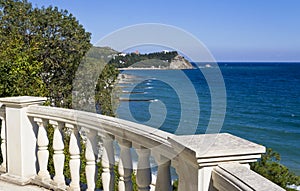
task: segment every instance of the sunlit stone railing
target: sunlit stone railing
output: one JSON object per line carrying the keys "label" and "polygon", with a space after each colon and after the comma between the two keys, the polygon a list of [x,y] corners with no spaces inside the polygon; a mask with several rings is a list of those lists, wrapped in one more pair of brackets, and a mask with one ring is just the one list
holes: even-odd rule
{"label": "sunlit stone railing", "polygon": [[0,167],[0,172],[6,172],[6,128],[5,119],[6,121],[5,116],[5,106],[1,107],[2,105],[0,102],[0,112],[1,128],[2,126],[1,131],[1,143],[2,159],[3,159],[1,164]]}
{"label": "sunlit stone railing", "polygon": [[213,170],[212,175],[212,186],[215,190],[226,191],[230,190],[231,191],[237,191],[241,190],[250,191],[256,190],[273,191],[281,191],[285,190],[280,187],[275,185],[270,181],[250,170],[246,166],[236,163],[226,163],[228,164],[224,164],[220,165]]}
{"label": "sunlit stone railing", "polygon": [[[85,158],[86,164],[85,171],[87,183],[87,190],[95,190],[95,184],[97,172],[96,162],[101,159],[102,169],[102,182],[104,191],[110,191],[114,189],[115,176],[113,167],[118,164],[119,179],[118,184],[118,190],[123,191],[133,190],[132,172],[136,173],[136,182],[139,190],[145,190],[168,191],[172,190],[172,179],[170,171],[171,166],[175,168],[179,181],[179,191],[193,191],[224,190],[220,181],[230,182],[218,169],[225,169],[224,165],[239,164],[243,166],[250,172],[247,164],[256,160],[266,151],[264,147],[234,136],[227,134],[193,135],[178,136],[143,125],[115,118],[87,112],[52,107],[40,106],[46,99],[35,97],[13,97],[11,98],[1,98],[0,102],[5,106],[5,111],[0,116],[6,123],[3,127],[2,143],[1,147],[5,162],[1,165],[7,171],[0,176],[0,179],[20,184],[34,183],[50,189],[71,190],[80,190],[81,141],[85,146]],[[50,175],[47,168],[49,157],[49,141],[47,131],[49,124],[54,127],[53,144],[53,158],[55,174]],[[65,155],[64,150],[65,146],[63,139],[67,133],[70,138],[69,145],[71,181],[66,181],[64,174]],[[157,166],[156,181],[152,180],[151,163],[150,159],[154,159]],[[132,150],[136,151],[137,159],[132,158]],[[240,181],[237,185],[241,186],[248,181]],[[136,167],[132,164],[134,160],[138,161]],[[266,182],[270,186],[278,187],[270,182]],[[236,182],[238,181],[230,178],[230,181]],[[115,149],[117,144],[119,149]],[[252,174],[252,178],[257,176]]]}

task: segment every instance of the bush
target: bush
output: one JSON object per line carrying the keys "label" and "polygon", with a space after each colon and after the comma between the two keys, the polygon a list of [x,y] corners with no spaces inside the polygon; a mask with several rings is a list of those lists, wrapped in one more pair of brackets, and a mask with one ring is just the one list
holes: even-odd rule
{"label": "bush", "polygon": [[257,162],[253,163],[250,164],[251,169],[261,175],[278,185],[288,190],[294,190],[292,189],[288,189],[287,186],[292,184],[299,185],[300,183],[300,177],[291,172],[287,167],[281,164],[280,163],[280,157],[279,153],[276,152],[269,148],[268,148],[266,153],[262,155],[262,159]]}

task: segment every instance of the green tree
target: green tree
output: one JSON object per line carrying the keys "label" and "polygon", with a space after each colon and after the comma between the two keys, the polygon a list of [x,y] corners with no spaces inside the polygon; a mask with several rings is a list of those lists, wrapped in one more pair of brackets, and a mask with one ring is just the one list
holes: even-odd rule
{"label": "green tree", "polygon": [[[21,22],[27,19],[27,15],[23,18],[19,15],[26,14],[26,13],[21,11],[29,7],[19,4],[21,3],[16,3],[16,6],[12,6],[8,8],[8,2],[4,2],[0,1],[0,39],[1,37],[0,45],[0,96],[10,96],[30,94],[31,95],[44,95],[44,85],[41,78],[37,74],[41,71],[42,63],[35,60],[31,52],[35,51],[32,45],[32,47],[25,41]],[[11,14],[11,12],[15,12],[15,14]],[[21,9],[22,6],[26,8]],[[17,19],[18,17],[22,18]]]}
{"label": "green tree", "polygon": [[75,73],[84,55],[91,48],[90,39],[90,33],[86,32],[73,15],[64,10],[60,10],[56,7],[40,8],[33,8],[31,4],[26,0],[0,0],[0,36],[1,40],[0,45],[0,96],[30,95],[47,96],[52,105],[71,108],[72,93],[72,80],[74,79]]}
{"label": "green tree", "polygon": [[[95,75],[95,81],[94,88],[91,95],[95,99],[95,94],[99,94],[96,99],[101,108],[101,113],[104,114],[112,115],[112,109],[106,101],[109,100],[112,85],[116,78],[118,73],[113,66],[104,67],[105,65],[98,66],[98,63],[103,63],[103,59],[97,58],[84,57],[91,47],[90,40],[90,33],[86,32],[82,25],[80,25],[74,16],[65,10],[59,10],[55,7],[41,8],[33,8],[31,4],[26,0],[0,0],[0,97],[24,95],[45,96],[49,98],[49,104],[60,107],[72,108],[72,92],[74,87],[73,83],[77,69],[84,60],[91,61],[87,71],[92,71],[96,68],[105,68],[100,77]],[[47,128],[50,142],[49,147],[50,154],[48,168],[51,174],[54,174],[53,162],[52,158],[53,154],[52,142],[53,138],[53,126]],[[69,136],[64,132],[65,150],[66,160],[64,173],[66,177],[70,177],[69,166],[68,164],[70,156],[68,150]],[[81,180],[85,182],[83,169],[85,164],[84,155],[84,144],[81,143],[82,150],[81,155],[82,163]],[[100,83],[110,84],[108,88]],[[96,89],[97,81],[99,84]]]}

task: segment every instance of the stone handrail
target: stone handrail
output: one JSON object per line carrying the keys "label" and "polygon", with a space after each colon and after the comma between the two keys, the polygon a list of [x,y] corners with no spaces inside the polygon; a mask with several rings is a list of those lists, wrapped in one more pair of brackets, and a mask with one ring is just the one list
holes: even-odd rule
{"label": "stone handrail", "polygon": [[[9,181],[20,184],[34,183],[55,190],[80,190],[80,167],[81,163],[80,158],[81,149],[80,142],[85,143],[85,156],[86,164],[85,171],[87,183],[87,190],[94,190],[97,171],[96,164],[100,159],[103,169],[102,176],[103,191],[110,191],[114,189],[114,166],[118,160],[118,170],[119,176],[118,189],[122,191],[132,190],[131,176],[134,168],[138,190],[145,190],[168,191],[172,190],[170,166],[174,167],[178,176],[179,182],[178,191],[206,191],[216,189],[219,181],[228,179],[217,178],[212,179],[222,166],[234,162],[246,166],[250,162],[256,161],[265,151],[265,147],[228,134],[192,135],[178,136],[143,125],[120,119],[82,111],[44,106],[38,105],[44,102],[45,98],[33,97],[0,98],[0,104],[5,105],[5,112],[0,111],[2,122],[1,136],[2,140],[1,148],[4,159],[1,167],[5,172],[0,178]],[[53,126],[54,130],[53,141],[53,158],[55,173],[52,179],[47,169],[49,157],[49,141],[47,131],[49,125]],[[71,181],[67,184],[64,175],[65,147],[63,139],[67,134],[70,138],[69,145]],[[151,168],[152,164],[157,164],[157,173],[155,183],[151,178]],[[137,153],[137,166],[133,168],[133,158],[131,154],[132,149]],[[155,163],[151,162],[151,157],[155,158]],[[118,144],[119,152],[114,148]]]}
{"label": "stone handrail", "polygon": [[[91,169],[95,169],[95,162],[98,152],[96,145],[100,140],[105,153],[102,156],[102,165],[104,168],[104,174],[102,174],[102,180],[112,179],[113,173],[113,166],[115,163],[113,145],[113,140],[117,140],[121,150],[120,150],[119,173],[123,182],[119,182],[120,190],[131,190],[132,185],[131,178],[132,169],[132,161],[129,148],[134,147],[139,157],[137,173],[137,182],[142,190],[150,189],[151,179],[150,162],[149,164],[150,148],[152,153],[156,153],[158,167],[158,171],[169,171],[170,165],[161,170],[160,167],[162,167],[169,161],[171,157],[176,155],[167,139],[175,135],[160,131],[146,126],[115,118],[87,112],[59,108],[39,106],[29,106],[27,110],[28,116],[41,123],[47,121],[56,127],[58,123],[75,129],[72,133],[75,135],[70,138],[79,139],[78,135],[75,136],[76,131],[79,131],[83,139],[87,139],[86,144],[86,151],[94,151],[87,158],[87,168],[90,168],[86,171],[87,176],[93,177],[95,173],[95,170],[91,171]],[[156,186],[169,190],[171,187],[171,178],[167,182],[162,182]],[[113,181],[111,183],[103,182],[105,190],[112,190],[114,185]],[[73,147],[77,149],[76,155],[78,156],[80,152],[77,144],[71,144],[73,140],[70,140],[70,150]],[[61,140],[62,135],[59,136],[61,128],[56,128],[59,140]],[[88,187],[92,187],[92,191],[94,188],[94,180],[92,180],[90,186],[88,180]],[[144,173],[143,178],[139,181],[139,174]],[[165,172],[160,176],[165,176],[169,172]],[[76,189],[79,187],[79,181],[77,181]],[[53,146],[57,140],[55,136]],[[165,158],[165,161],[158,158]],[[77,179],[80,176],[77,173]],[[43,126],[39,125],[39,129]],[[42,139],[46,139],[45,135]],[[143,182],[145,178],[147,181]],[[77,140],[73,142],[79,142]],[[79,167],[77,166],[77,172]],[[44,168],[46,169],[46,164]]]}
{"label": "stone handrail", "polygon": [[[115,136],[122,137],[126,137],[133,142],[140,144],[146,144],[147,148],[151,148],[161,144],[167,147],[171,147],[170,143],[167,141],[168,137],[173,137],[174,135],[169,133],[152,128],[151,127],[112,117],[97,114],[88,112],[67,109],[51,107],[39,106],[29,106],[27,112],[28,116],[33,117],[46,119],[55,121],[59,121],[64,123],[71,124],[88,129],[100,132],[105,134],[106,133],[111,134]],[[147,140],[151,140],[150,142]]]}
{"label": "stone handrail", "polygon": [[263,177],[252,171],[248,168],[240,164],[236,163],[230,163],[228,164],[224,164],[220,165],[213,170],[212,174],[212,178],[213,186],[216,190],[223,191],[228,191],[226,190],[235,191],[241,190],[248,191],[258,190],[263,191],[284,191],[284,189],[276,185],[270,181]]}

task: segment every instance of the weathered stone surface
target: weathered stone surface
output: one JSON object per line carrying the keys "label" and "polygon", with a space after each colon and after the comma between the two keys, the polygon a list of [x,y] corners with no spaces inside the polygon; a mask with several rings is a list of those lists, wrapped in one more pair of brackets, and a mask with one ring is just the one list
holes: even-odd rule
{"label": "weathered stone surface", "polygon": [[265,152],[265,147],[257,144],[235,136],[225,133],[218,134],[202,134],[198,135],[176,136],[169,139],[175,145],[179,146],[181,145],[189,149],[195,153],[196,158],[209,158],[214,157],[231,156],[244,155],[261,154]]}
{"label": "weathered stone surface", "polygon": [[20,97],[12,97],[0,98],[1,105],[2,104],[8,106],[8,105],[19,106],[26,106],[35,104],[39,104],[44,102],[48,99],[47,98],[41,97],[23,96],[18,96]]}
{"label": "weathered stone surface", "polygon": [[237,163],[228,163],[226,164],[222,164],[217,167],[213,172],[213,178],[214,186],[218,189],[222,188],[226,190],[234,190],[235,187],[243,188],[243,190],[248,190],[271,191],[284,191],[284,189],[273,183],[267,179],[256,173],[252,171],[246,167]]}
{"label": "weathered stone surface", "polygon": [[0,179],[0,190],[3,191],[47,191],[49,190],[38,186],[31,185],[21,186],[14,184],[4,181],[1,181]]}

